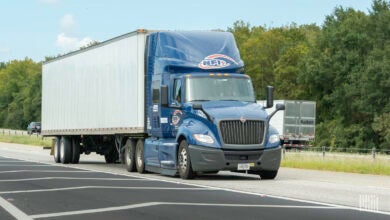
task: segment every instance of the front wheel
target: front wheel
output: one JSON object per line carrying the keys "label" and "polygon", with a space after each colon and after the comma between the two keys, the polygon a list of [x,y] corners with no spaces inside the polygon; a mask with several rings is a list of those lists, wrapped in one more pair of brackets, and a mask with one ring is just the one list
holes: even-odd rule
{"label": "front wheel", "polygon": [[195,177],[195,173],[193,172],[188,147],[188,143],[185,141],[187,140],[182,140],[179,146],[178,159],[178,164],[179,174],[182,179],[192,179]]}
{"label": "front wheel", "polygon": [[264,170],[263,171],[259,171],[258,173],[262,180],[263,179],[273,179],[277,176],[278,170],[274,171],[270,171]]}

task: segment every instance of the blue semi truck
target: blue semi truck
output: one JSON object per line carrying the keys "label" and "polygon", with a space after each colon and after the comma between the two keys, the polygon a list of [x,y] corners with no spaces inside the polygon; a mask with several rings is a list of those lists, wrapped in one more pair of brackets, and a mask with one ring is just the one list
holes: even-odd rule
{"label": "blue semi truck", "polygon": [[179,175],[184,179],[189,179],[200,173],[215,173],[221,170],[226,170],[258,174],[263,179],[274,179],[280,166],[281,151],[278,132],[269,123],[271,117],[278,111],[285,109],[283,104],[277,105],[275,111],[268,115],[264,109],[273,107],[273,87],[267,86],[267,101],[265,106],[256,103],[255,95],[250,77],[244,73],[244,64],[240,57],[233,35],[227,32],[209,31],[150,31],[141,29],[83,49],[58,57],[43,64],[42,85],[42,135],[54,137],[53,153],[55,161],[59,163],[79,163],[80,154],[95,152],[104,156],[107,163],[122,162],[128,171],[143,173],[147,171],[170,175]]}

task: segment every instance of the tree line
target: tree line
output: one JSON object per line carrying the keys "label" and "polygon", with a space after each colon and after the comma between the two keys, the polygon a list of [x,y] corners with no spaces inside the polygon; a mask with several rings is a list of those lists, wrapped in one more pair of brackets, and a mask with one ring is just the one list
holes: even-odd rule
{"label": "tree line", "polygon": [[[275,99],[286,99],[312,100],[317,102],[316,145],[345,148],[353,147],[366,148],[376,147],[383,148],[390,148],[390,2],[383,0],[374,0],[368,14],[351,8],[336,7],[332,14],[327,16],[322,26],[318,26],[314,24],[300,25],[292,24],[280,27],[253,26],[243,21],[237,21],[227,30],[234,34],[245,66],[246,73],[252,77],[257,99],[265,99],[265,85],[273,85],[275,89]],[[41,62],[37,63],[27,58],[25,60],[0,63],[0,127],[20,129],[25,128],[30,121],[40,121],[41,101]]]}
{"label": "tree line", "polygon": [[373,147],[390,148],[390,2],[382,0],[374,0],[368,14],[349,8],[336,7],[332,14],[326,17],[324,24],[320,27],[313,25],[300,25],[292,24],[288,26],[273,28],[268,28],[264,26],[252,26],[242,21],[237,21],[228,30],[234,34],[243,59],[246,66],[246,73],[252,77],[258,99],[264,99],[264,86],[269,85],[275,85],[275,98],[286,99],[313,100],[317,102],[316,144],[321,146],[340,147],[345,148],[352,147],[369,148]]}

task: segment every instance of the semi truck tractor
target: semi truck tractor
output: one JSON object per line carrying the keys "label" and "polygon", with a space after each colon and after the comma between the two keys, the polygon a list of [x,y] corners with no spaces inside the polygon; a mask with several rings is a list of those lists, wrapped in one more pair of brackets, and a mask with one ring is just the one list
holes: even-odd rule
{"label": "semi truck tractor", "polygon": [[[275,100],[274,103],[277,104],[283,104],[285,107],[285,111],[281,111],[276,113],[270,122],[270,125],[274,127],[278,132],[280,136],[281,144],[283,146],[287,149],[296,148],[294,149],[301,148],[310,147],[312,142],[314,142],[315,138],[316,110],[316,102],[312,101],[298,100]],[[276,109],[273,107],[265,110],[266,112],[271,113]],[[260,103],[267,103],[264,99],[263,101],[257,101]]]}
{"label": "semi truck tractor", "polygon": [[122,162],[129,172],[153,172],[169,175],[179,175],[184,179],[189,179],[200,173],[213,173],[224,170],[258,174],[263,179],[273,179],[277,174],[280,164],[281,151],[278,132],[269,123],[271,117],[278,111],[284,109],[284,105],[280,104],[268,115],[264,109],[273,107],[273,87],[267,86],[267,101],[265,105],[257,104],[250,77],[244,73],[244,64],[240,57],[233,35],[227,32],[209,31],[150,31],[141,29],[47,61],[43,64],[42,83],[42,135],[54,139],[53,151],[54,160],[59,163],[79,163],[80,154],[95,152],[104,156],[107,163]]}

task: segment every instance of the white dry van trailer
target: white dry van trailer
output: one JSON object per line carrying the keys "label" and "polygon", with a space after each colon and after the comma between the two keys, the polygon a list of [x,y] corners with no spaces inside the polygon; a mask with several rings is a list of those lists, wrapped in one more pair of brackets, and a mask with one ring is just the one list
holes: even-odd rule
{"label": "white dry van trailer", "polygon": [[[89,141],[91,146],[98,146],[94,149],[84,148],[84,153],[96,152],[105,156],[106,162],[113,162],[118,159],[115,147],[106,147],[113,143],[114,134],[128,134],[141,135],[145,132],[144,61],[144,56],[146,33],[142,32],[135,32],[115,38],[93,47],[71,53],[51,61],[44,63],[42,78],[42,136],[53,136],[59,139],[63,137],[74,137],[70,140],[65,138],[65,142],[76,142],[80,143],[83,136],[95,137],[83,141]],[[68,162],[78,162],[78,155],[75,151]],[[62,159],[55,157],[58,163]]]}

